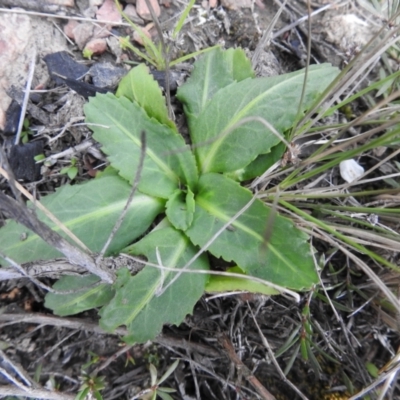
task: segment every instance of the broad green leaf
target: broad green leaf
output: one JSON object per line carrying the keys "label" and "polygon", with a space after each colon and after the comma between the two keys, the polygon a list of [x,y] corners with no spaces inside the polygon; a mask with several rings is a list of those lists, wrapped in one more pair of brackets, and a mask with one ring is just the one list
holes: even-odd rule
{"label": "broad green leaf", "polygon": [[[41,199],[41,203],[51,212],[84,243],[92,252],[99,252],[105,243],[116,221],[119,217],[127,201],[131,188],[129,184],[117,175],[106,175],[98,179],[95,179],[79,185],[65,185],[52,194],[48,195]],[[0,231],[1,251],[18,263],[23,263],[31,261],[49,259],[60,256],[59,252],[48,245],[39,237],[23,226],[13,221],[9,221]],[[110,246],[107,254],[112,254],[119,251],[145,232],[154,219],[163,209],[163,201],[148,196],[137,192],[134,198],[123,223]],[[37,210],[37,217],[66,238],[64,233],[39,210]],[[30,208],[34,208],[31,203],[27,203]],[[22,239],[26,233],[28,234],[26,239]]]}
{"label": "broad green leaf", "polygon": [[[99,312],[101,316],[100,324],[104,329],[111,332],[121,325],[125,325],[130,333],[123,339],[129,343],[144,342],[155,338],[162,328],[163,324],[180,324],[187,314],[191,313],[195,304],[203,293],[207,278],[207,274],[182,273],[180,277],[162,294],[157,296],[160,290],[169,283],[176,273],[147,266],[135,276],[128,277],[124,276],[118,281],[122,270],[118,271],[117,284],[120,286],[113,300]],[[158,264],[156,249],[158,249],[162,265],[168,267],[183,267],[198,251],[182,233],[172,228],[164,228],[152,232],[137,243],[129,247],[129,254],[146,256],[149,262]],[[187,270],[208,270],[208,261],[206,256],[201,256]]]}
{"label": "broad green leaf", "polygon": [[182,183],[194,188],[197,181],[197,169],[193,155],[182,137],[178,135],[168,127],[148,117],[146,113],[140,106],[124,97],[118,98],[111,94],[99,94],[90,99],[89,103],[85,105],[86,122],[92,123],[93,137],[103,145],[102,150],[107,154],[112,166],[119,170],[120,175],[132,183],[138,167],[141,151],[141,132],[146,131],[146,154],[139,186],[140,191],[155,197],[168,198]]}
{"label": "broad green leaf", "polygon": [[276,162],[281,159],[284,153],[286,148],[285,144],[282,142],[273,147],[269,153],[265,154],[260,154],[257,158],[244,168],[225,175],[231,178],[240,182],[253,179],[261,175]]}
{"label": "broad green leaf", "polygon": [[[296,228],[291,220],[276,214],[272,226],[267,226],[271,210],[258,199],[214,241],[209,250],[213,255],[223,258],[227,261],[234,261],[245,273],[291,289],[300,290],[309,288],[318,281],[314,266],[307,235]],[[220,174],[211,173],[202,176],[199,181],[199,191],[195,198],[196,208],[192,225],[186,233],[195,245],[202,246],[253,198],[251,192],[230,179]],[[264,238],[272,230],[268,243],[265,243]]]}
{"label": "broad green leaf", "polygon": [[166,214],[168,219],[175,228],[181,230],[185,231],[191,224],[193,220],[194,208],[195,210],[194,196],[193,192],[188,188],[186,194],[183,190],[178,189],[173,193],[169,199],[166,204]]}
{"label": "broad green leaf", "polygon": [[173,121],[169,120],[165,99],[158,84],[150,73],[148,67],[144,64],[140,64],[129,72],[120,82],[116,94],[117,98],[123,96],[134,102],[135,100],[146,112],[150,118],[154,118],[160,123],[168,126],[175,131],[178,131]]}
{"label": "broad green leaf", "polygon": [[[225,276],[217,275],[210,275],[209,281],[208,281],[206,286],[205,291],[209,293],[223,293],[231,291],[244,291],[252,293],[257,293],[267,295],[279,294],[278,291],[270,287],[254,281],[248,279],[242,278]],[[233,267],[226,270],[229,272],[243,274],[242,270],[238,267]]]}
{"label": "broad green leaf", "polygon": [[[268,153],[272,147],[279,143],[280,139],[271,132],[259,121],[251,121],[236,127],[246,117],[261,117],[270,123],[281,135],[292,126],[297,116],[299,103],[304,83],[304,70],[296,72],[279,76],[244,80],[230,85],[219,90],[206,105],[204,109],[198,117],[195,124],[191,125],[190,135],[195,148],[196,157],[201,173],[214,172],[230,172],[243,168],[253,161],[258,155]],[[335,77],[340,70],[327,64],[309,66],[307,82],[304,99],[302,106],[303,110],[307,109]]]}
{"label": "broad green leaf", "polygon": [[179,88],[177,94],[178,99],[184,104],[185,113],[187,116],[190,129],[192,129],[196,123],[197,118],[212,97],[221,89],[235,82],[254,77],[254,73],[250,61],[246,56],[242,49],[231,49],[224,51],[218,48],[201,57],[195,64],[193,72],[184,85]]}
{"label": "broad green leaf", "polygon": [[81,312],[87,310],[102,306],[108,303],[114,297],[114,291],[111,285],[105,284],[104,283],[97,286],[86,288],[100,281],[100,278],[94,275],[90,275],[86,276],[65,276],[63,277],[53,285],[53,289],[59,291],[75,291],[68,294],[60,294],[48,293],[45,298],[45,306],[53,311],[56,315],[63,316],[76,314]]}

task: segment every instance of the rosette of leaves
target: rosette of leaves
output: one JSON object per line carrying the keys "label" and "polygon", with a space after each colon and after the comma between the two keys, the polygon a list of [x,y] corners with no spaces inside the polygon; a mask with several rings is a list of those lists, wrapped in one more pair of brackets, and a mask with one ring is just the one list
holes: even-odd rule
{"label": "rosette of leaves", "polygon": [[[138,189],[122,226],[109,248],[108,256],[122,252],[146,257],[149,263],[169,267],[165,270],[148,265],[133,277],[127,268],[119,269],[114,285],[94,285],[99,278],[92,275],[84,277],[63,277],[53,287],[59,290],[73,290],[68,294],[47,294],[46,305],[59,315],[69,315],[100,306],[100,325],[110,332],[119,326],[125,325],[130,333],[124,338],[129,343],[146,341],[155,337],[165,323],[179,324],[206,290],[240,289],[276,293],[274,289],[233,278],[209,277],[206,272],[209,268],[208,253],[236,265],[235,270],[296,291],[307,290],[318,281],[307,235],[295,227],[292,221],[279,215],[270,218],[271,210],[239,182],[257,176],[282,156],[284,149],[279,139],[254,117],[264,118],[282,135],[292,127],[298,115],[299,99],[306,83],[302,106],[305,111],[337,75],[338,70],[326,64],[311,66],[305,83],[304,70],[280,76],[255,78],[250,62],[241,49],[223,51],[218,49],[208,53],[196,62],[191,77],[178,89],[177,97],[183,104],[188,123],[191,145],[187,144],[169,117],[162,92],[144,64],[134,68],[121,82],[116,94],[98,94],[85,105],[86,120],[93,131],[93,138],[101,143],[112,169],[92,181],[77,185],[61,187],[56,193],[44,198],[43,203],[52,212],[94,252],[99,251],[126,201],[137,170],[142,148],[141,133],[146,132],[146,151]],[[19,241],[20,233],[27,230],[10,221],[0,232],[2,251],[19,263],[60,256],[33,233],[23,241]],[[165,219],[138,241],[159,214],[163,214]],[[207,251],[197,257],[198,250],[205,246]],[[266,244],[264,237],[269,229],[271,234]],[[173,271],[185,267],[185,273]],[[230,221],[229,229],[222,229]],[[54,225],[39,215],[55,229]]]}

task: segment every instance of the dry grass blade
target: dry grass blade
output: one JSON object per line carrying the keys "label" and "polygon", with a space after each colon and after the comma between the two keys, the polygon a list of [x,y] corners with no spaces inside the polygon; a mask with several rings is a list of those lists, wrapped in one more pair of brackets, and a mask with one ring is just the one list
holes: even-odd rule
{"label": "dry grass blade", "polygon": [[[14,180],[14,184],[17,189],[29,200],[38,208],[53,222],[78,245],[85,251],[89,251],[86,245],[75,235],[60,221],[45,207],[37,200],[20,184]],[[9,174],[0,166],[0,174],[10,181]]]}
{"label": "dry grass blade", "polygon": [[219,340],[226,352],[229,358],[236,367],[241,373],[244,377],[253,387],[261,397],[262,399],[267,400],[277,400],[260,382],[243,363],[237,355],[233,346],[230,340],[224,334]]}
{"label": "dry grass blade", "polygon": [[34,73],[35,69],[36,59],[36,55],[37,53],[35,48],[34,47],[32,54],[31,59],[26,87],[25,91],[22,105],[21,110],[17,132],[15,139],[15,145],[19,144],[21,134],[25,117],[25,115],[29,99],[30,92]]}
{"label": "dry grass blade", "polygon": [[73,246],[66,240],[56,232],[50,229],[47,225],[42,222],[24,206],[7,196],[4,193],[0,192],[0,210],[13,219],[22,224],[42,238],[45,242],[65,255],[69,260],[73,264],[79,265],[85,268],[92,273],[100,277],[105,282],[110,283],[114,283],[114,273],[98,266],[95,262],[92,256]]}
{"label": "dry grass blade", "polygon": [[400,315],[400,301],[392,292],[382,280],[372,270],[367,264],[358,257],[354,255],[351,251],[344,247],[346,245],[341,243],[337,240],[333,241],[329,235],[315,227],[316,232],[328,242],[337,247],[363,271],[375,284],[384,294],[387,299],[396,309]]}
{"label": "dry grass blade", "polygon": [[141,149],[139,161],[130,193],[126,203],[110,234],[100,253],[99,254],[96,259],[96,263],[99,264],[118,230],[121,226],[131,204],[138,187],[141,178],[144,162],[146,155],[146,150],[147,146],[146,141],[146,132],[142,130],[140,139],[141,143]]}
{"label": "dry grass blade", "polygon": [[257,321],[251,308],[247,302],[247,306],[252,316],[254,322],[256,326],[261,339],[263,344],[267,350],[269,356],[276,368],[282,380],[289,386],[304,400],[308,400],[308,398],[287,378],[279,365],[265,335],[263,334]]}

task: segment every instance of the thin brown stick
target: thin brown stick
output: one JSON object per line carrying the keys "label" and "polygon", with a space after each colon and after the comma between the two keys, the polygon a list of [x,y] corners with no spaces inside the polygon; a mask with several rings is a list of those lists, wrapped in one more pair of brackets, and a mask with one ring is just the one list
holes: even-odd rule
{"label": "thin brown stick", "polygon": [[[8,181],[13,192],[13,193],[17,200],[21,198],[21,193],[28,199],[48,217],[52,221],[68,236],[85,251],[89,251],[89,249],[62,223],[48,210],[25,189],[20,183],[16,181],[11,169],[10,168],[7,161],[2,153],[2,149],[0,147],[0,160],[7,170],[3,169],[0,165],[0,174],[5,177]],[[20,203],[23,204],[21,199]]]}
{"label": "thin brown stick", "polygon": [[308,398],[287,378],[279,365],[271,348],[267,339],[262,332],[255,317],[251,308],[247,302],[247,306],[250,311],[251,314],[260,336],[263,344],[266,348],[269,356],[276,368],[282,380],[304,400],[308,400]]}
{"label": "thin brown stick", "polygon": [[82,266],[90,272],[100,277],[103,281],[111,284],[114,282],[115,274],[111,271],[97,266],[92,256],[80,250],[72,245],[56,232],[51,229],[41,221],[26,207],[21,205],[13,199],[0,192],[0,211],[5,213],[17,222],[22,224],[42,238],[45,242],[65,255],[72,264]]}
{"label": "thin brown stick", "polygon": [[1,257],[8,262],[24,277],[28,278],[28,279],[39,287],[47,291],[54,292],[53,289],[39,281],[35,278],[27,273],[19,264],[5,255],[0,251],[0,257]]}
{"label": "thin brown stick", "polygon": [[[120,327],[111,332],[107,332],[99,327],[98,323],[88,320],[76,318],[55,317],[37,313],[29,313],[25,314],[17,313],[2,313],[0,316],[0,327],[2,327],[15,324],[24,323],[62,327],[67,329],[82,330],[99,334],[117,335],[122,336],[128,335],[128,331],[126,328]],[[154,341],[154,342],[164,346],[169,346],[197,352],[205,355],[209,357],[219,357],[221,353],[209,346],[203,344],[185,340],[186,339],[176,338],[168,335],[160,334]]]}
{"label": "thin brown stick", "polygon": [[241,372],[245,378],[253,387],[261,397],[265,400],[277,400],[261,383],[244,364],[237,355],[233,346],[231,342],[227,336],[223,335],[219,341],[225,350],[227,355],[231,361],[235,365],[237,370]]}
{"label": "thin brown stick", "polygon": [[92,375],[95,376],[102,370],[104,369],[113,362],[121,355],[124,354],[130,350],[134,345],[125,345],[115,353],[111,356],[109,357],[97,367],[92,371]]}

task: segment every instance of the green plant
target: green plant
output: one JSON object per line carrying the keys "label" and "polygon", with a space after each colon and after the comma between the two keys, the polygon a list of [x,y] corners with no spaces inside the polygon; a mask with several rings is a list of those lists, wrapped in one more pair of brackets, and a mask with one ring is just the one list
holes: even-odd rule
{"label": "green plant", "polygon": [[[222,51],[217,49],[197,61],[192,75],[177,93],[188,119],[192,150],[185,142],[168,114],[161,91],[144,65],[134,68],[121,82],[116,94],[96,95],[85,107],[87,122],[92,124],[94,138],[102,144],[112,166],[96,179],[80,185],[62,187],[56,193],[44,198],[42,203],[95,253],[100,251],[125,204],[136,175],[140,174],[138,189],[129,207],[123,223],[107,250],[106,255],[128,253],[134,256],[146,256],[148,264],[133,277],[127,268],[120,269],[113,285],[102,283],[98,276],[65,276],[52,287],[59,291],[71,291],[67,294],[48,293],[45,304],[59,315],[67,315],[102,306],[100,324],[107,332],[126,324],[129,333],[124,339],[129,343],[146,341],[155,337],[165,323],[179,324],[208,287],[217,290],[241,289],[258,291],[259,287],[249,285],[243,274],[264,281],[264,293],[275,294],[287,289],[300,291],[310,289],[318,280],[307,234],[295,227],[292,221],[277,214],[239,183],[258,176],[282,156],[285,150],[282,141],[299,116],[297,100],[306,84],[302,110],[308,109],[339,71],[327,64],[310,66],[306,81],[304,70],[276,77],[255,79],[250,63],[241,49]],[[29,235],[26,241],[17,241],[22,228],[11,222],[0,230],[3,251],[17,262],[56,257],[60,254],[35,235]],[[241,274],[222,279],[208,276],[209,264],[207,252],[233,263]],[[130,244],[145,232],[160,212],[166,216],[154,229],[136,243]],[[50,224],[56,231],[61,229]]]}
{"label": "green plant", "polygon": [[70,180],[74,180],[78,173],[78,167],[76,166],[77,160],[76,158],[71,158],[69,166],[65,167],[60,170],[60,174],[65,174],[68,176]]}
{"label": "green plant", "polygon": [[100,356],[90,351],[88,352],[90,356],[89,361],[82,365],[82,375],[81,377],[82,383],[79,391],[74,400],[84,400],[87,398],[95,398],[98,400],[102,400],[103,398],[100,392],[102,390],[105,388],[105,377],[99,377],[94,374],[90,374],[86,371],[90,366],[94,365],[99,362]]}
{"label": "green plant", "polygon": [[93,51],[87,48],[84,48],[82,52],[82,55],[83,57],[88,59],[91,60],[94,53],[93,52]]}
{"label": "green plant", "polygon": [[93,377],[87,374],[83,374],[83,382],[79,391],[74,400],[84,400],[87,398],[94,398],[98,400],[102,400],[103,398],[100,392],[102,390],[105,388],[105,382],[104,384],[105,378],[103,377]]}
{"label": "green plant", "polygon": [[25,118],[23,124],[23,129],[21,133],[21,142],[24,144],[28,143],[29,139],[29,134],[31,134],[30,127],[29,129],[30,125],[29,119]]}
{"label": "green plant", "polygon": [[[123,49],[128,49],[154,67],[159,70],[166,70],[170,67],[188,60],[197,56],[203,53],[211,51],[219,46],[214,46],[185,55],[174,60],[169,60],[170,54],[170,45],[165,44],[163,35],[159,26],[160,26],[156,17],[155,18],[156,25],[159,29],[158,33],[160,41],[158,44],[155,44],[152,39],[147,36],[140,27],[131,21],[127,15],[123,12],[119,2],[115,0],[115,2],[121,14],[128,22],[132,28],[139,36],[145,49],[145,53],[131,43],[129,36],[119,38],[120,44]],[[195,0],[191,0],[183,12],[174,29],[170,39],[175,40],[179,34],[189,13],[195,2]]]}
{"label": "green plant", "polygon": [[147,389],[143,390],[138,394],[133,397],[132,399],[155,400],[158,396],[165,400],[172,400],[174,399],[168,394],[176,392],[176,390],[166,387],[159,386],[172,374],[179,364],[179,360],[176,360],[167,370],[161,378],[157,380],[157,371],[156,367],[152,364],[149,365],[149,369],[151,380],[151,387]]}

